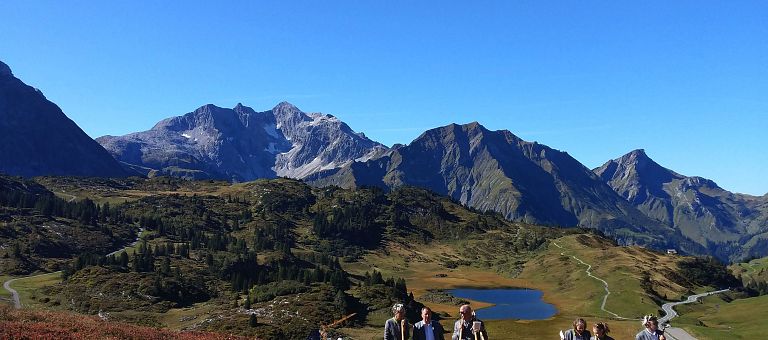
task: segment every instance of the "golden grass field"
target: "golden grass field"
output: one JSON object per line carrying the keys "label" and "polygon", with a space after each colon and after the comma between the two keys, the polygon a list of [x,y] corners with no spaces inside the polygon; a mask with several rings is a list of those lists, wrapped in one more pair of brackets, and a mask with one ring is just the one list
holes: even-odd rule
{"label": "golden grass field", "polygon": [[45,304],[39,303],[37,298],[40,288],[53,285],[57,283],[61,282],[61,272],[55,272],[51,273],[45,274],[19,279],[9,285],[18,292],[21,303],[24,308],[40,308],[45,307]]}
{"label": "golden grass field", "polygon": [[685,329],[690,333],[700,339],[763,339],[768,329],[768,324],[764,319],[768,314],[768,296],[764,296],[735,300],[729,302],[722,296],[711,296],[702,299],[702,303],[681,306],[677,309],[681,316],[673,320],[674,325]]}
{"label": "golden grass field", "polygon": [[[547,320],[535,321],[491,320],[486,323],[489,335],[495,339],[540,338],[556,338],[559,330],[569,328],[573,320],[578,317],[585,318],[588,322],[607,321],[611,327],[613,336],[618,339],[631,338],[640,330],[638,321],[615,320],[608,314],[600,310],[600,304],[605,293],[602,283],[587,276],[584,271],[586,267],[570,257],[559,254],[575,255],[584,261],[593,265],[593,274],[606,280],[612,292],[605,308],[624,317],[639,319],[643,314],[656,313],[658,307],[645,294],[640,286],[640,278],[644,272],[649,273],[651,282],[656,282],[660,292],[671,297],[678,297],[686,293],[686,289],[674,283],[664,282],[663,271],[673,269],[677,257],[664,255],[636,247],[612,247],[605,241],[592,236],[573,235],[561,238],[556,241],[563,249],[550,244],[547,250],[530,260],[519,277],[509,278],[490,271],[468,266],[451,269],[442,267],[438,259],[447,254],[458,256],[452,246],[444,244],[432,244],[418,248],[400,244],[390,244],[388,257],[379,253],[369,254],[361,263],[347,264],[345,269],[355,273],[363,273],[374,268],[385,275],[404,277],[417,300],[429,289],[448,289],[462,287],[490,288],[499,287],[521,287],[538,289],[544,292],[544,300],[556,306],[559,314]],[[356,338],[369,339],[379,338],[383,330],[382,326],[388,315],[382,315],[378,318],[372,318],[366,329],[342,329],[345,333]],[[457,314],[458,306],[428,304],[434,311],[448,313],[443,326],[450,329]],[[480,308],[488,306],[487,302],[473,301],[473,307]],[[644,269],[653,267],[662,268],[658,271]],[[447,277],[435,277],[439,273],[447,274]]]}
{"label": "golden grass field", "polygon": [[[606,320],[611,326],[611,335],[617,339],[631,339],[640,329],[639,320],[619,320],[599,308],[605,292],[602,283],[585,275],[586,266],[573,259],[572,255],[593,266],[591,273],[607,281],[611,292],[606,305],[607,310],[630,319],[638,319],[645,314],[659,314],[659,306],[648,296],[641,284],[644,280],[649,282],[658,295],[676,301],[692,292],[670,279],[677,270],[677,263],[683,257],[658,253],[639,247],[615,247],[608,241],[592,235],[569,235],[548,244],[545,249],[526,261],[522,272],[514,278],[498,273],[492,268],[482,268],[478,266],[462,266],[452,269],[444,268],[444,259],[462,260],[462,243],[433,242],[428,245],[390,242],[385,251],[379,250],[368,253],[360,262],[342,264],[349,273],[360,274],[376,269],[386,277],[401,277],[406,279],[408,288],[418,301],[429,289],[449,289],[462,287],[485,288],[519,287],[542,290],[544,301],[555,306],[559,312],[551,319],[536,321],[490,320],[485,323],[492,339],[555,339],[559,330],[569,329],[574,318],[582,317],[589,323]],[[727,303],[718,297],[705,298],[704,303],[677,307],[681,317],[674,320],[674,325],[685,329],[701,339],[719,339],[723,338],[746,339],[760,338],[768,330],[762,321],[757,323],[754,316],[768,315],[768,297],[745,299]],[[173,309],[166,313],[157,315],[157,320],[173,329],[186,328],[217,309],[209,303],[201,303],[188,308]],[[384,312],[374,312],[369,317],[366,327],[340,329],[344,334],[355,339],[381,339],[384,321],[391,316]],[[36,303],[32,298],[40,287],[58,282],[55,274],[17,282],[13,285],[20,293],[24,306],[35,307]],[[147,192],[128,190],[96,196],[91,192],[73,192],[72,188],[65,193],[82,198],[86,196],[99,202],[120,202],[144,197]],[[236,195],[250,190],[245,183],[226,186],[212,185],[172,192],[186,194]],[[459,306],[427,303],[433,310],[444,315],[443,326],[450,331]],[[475,309],[490,306],[486,301],[471,301]],[[706,291],[709,287],[698,287],[695,292]],[[504,254],[496,254],[496,259],[504,259]],[[2,289],[1,297],[11,295]],[[518,260],[510,254],[509,261]],[[713,313],[714,308],[721,312]]]}
{"label": "golden grass field", "polygon": [[[417,300],[429,289],[448,289],[462,287],[490,288],[515,287],[538,289],[544,292],[544,300],[556,306],[558,313],[550,319],[538,321],[490,320],[486,322],[489,335],[495,339],[540,338],[556,338],[559,330],[568,329],[575,318],[582,317],[590,323],[603,320],[610,324],[613,337],[617,339],[633,338],[640,328],[637,320],[617,320],[599,309],[604,293],[603,284],[585,274],[586,267],[569,256],[573,255],[593,265],[592,273],[608,282],[611,292],[605,308],[626,318],[640,318],[643,314],[657,313],[658,308],[639,285],[645,272],[660,294],[676,299],[689,293],[685,288],[664,278],[664,272],[673,270],[678,257],[665,255],[637,247],[616,247],[594,236],[582,235],[570,235],[554,241],[563,248],[550,243],[545,250],[527,262],[521,274],[516,278],[507,277],[489,270],[468,266],[449,269],[442,266],[440,259],[459,258],[453,244],[442,244],[435,242],[427,246],[416,246],[392,243],[388,245],[388,252],[371,252],[360,262],[344,264],[346,270],[358,274],[375,269],[387,276],[404,277]],[[718,339],[725,335],[738,339],[749,339],[764,332],[764,326],[748,316],[768,314],[768,297],[738,300],[729,304],[718,297],[709,297],[704,303],[678,307],[681,317],[675,320],[674,325],[685,329],[701,339]],[[167,313],[157,315],[158,321],[173,329],[182,329],[199,321],[216,308],[207,304],[197,304],[193,307],[171,310]],[[53,273],[33,278],[16,281],[12,286],[19,291],[23,305],[28,308],[43,307],[37,301],[39,288],[59,282],[58,274]],[[366,327],[340,329],[344,334],[356,339],[377,339],[381,337],[383,323],[390,315],[373,312]],[[435,311],[446,317],[442,322],[446,329],[450,329],[459,306],[428,304]],[[473,308],[482,308],[491,305],[482,301],[472,301]],[[717,307],[721,313],[711,313]],[[434,274],[447,274],[440,278]]]}

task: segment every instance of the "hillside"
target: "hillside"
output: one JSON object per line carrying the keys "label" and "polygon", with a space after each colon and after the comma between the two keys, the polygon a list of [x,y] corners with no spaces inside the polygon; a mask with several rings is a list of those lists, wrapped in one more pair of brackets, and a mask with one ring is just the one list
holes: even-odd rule
{"label": "hillside", "polygon": [[684,176],[666,168],[653,161],[643,150],[635,150],[619,158],[609,161],[594,171],[598,176],[635,207],[651,218],[677,230],[687,238],[706,248],[706,252],[727,261],[736,261],[746,257],[763,256],[768,248],[766,221],[768,217],[765,198],[729,192],[721,188],[714,182],[705,178]]}
{"label": "hillside", "polygon": [[5,306],[0,306],[0,338],[8,339],[23,338],[91,339],[102,338],[137,339],[179,339],[202,340],[227,339],[245,339],[244,337],[206,332],[181,332],[150,327],[143,327],[120,322],[105,321],[97,317],[65,312],[37,311],[15,310]]}
{"label": "hillside", "polygon": [[[343,269],[387,244],[415,238],[422,244],[491,233],[510,235],[509,245],[519,245],[509,253],[516,256],[517,263],[501,257],[499,267],[513,273],[518,271],[523,260],[551,235],[562,235],[561,230],[513,224],[496,215],[473,212],[447,199],[420,189],[406,188],[387,193],[375,188],[364,188],[350,191],[337,188],[314,188],[293,180],[264,180],[234,185],[221,182],[194,182],[157,178],[149,180],[107,181],[95,179],[90,185],[82,178],[43,178],[40,182],[49,183],[57,192],[73,185],[94,189],[91,198],[81,196],[67,204],[98,201],[95,210],[109,212],[82,223],[95,227],[117,215],[118,226],[129,230],[144,229],[141,242],[132,250],[107,257],[101,252],[79,252],[59,255],[75,259],[62,267],[65,281],[35,293],[36,305],[48,308],[63,308],[89,314],[100,311],[111,312],[114,318],[185,329],[234,330],[241,334],[266,334],[270,337],[298,336],[353,311],[358,315],[351,324],[365,323],[368,317],[388,308],[393,301],[411,301],[413,315],[421,304],[408,298],[408,290],[400,275],[388,275],[371,278]],[[291,301],[290,306],[304,318],[290,318],[287,310],[274,306],[276,300]],[[180,322],[171,317],[190,308],[205,312]],[[105,197],[132,196],[121,204],[109,204]],[[251,312],[260,320],[256,327],[247,327]],[[520,239],[526,235],[537,235],[533,240]],[[31,215],[40,214],[33,208],[28,208]],[[458,259],[451,255],[446,261]]]}
{"label": "hillside", "polygon": [[0,60],[0,173],[27,177],[45,175],[122,177],[127,175],[118,162],[109,155],[106,150],[87,135],[76,123],[69,119],[59,107],[44,96],[41,91],[26,84],[14,76],[9,67]]}
{"label": "hillside", "polygon": [[[716,274],[693,280],[682,264],[695,260],[680,256],[667,256],[638,247],[622,247],[605,238],[580,229],[545,228],[506,220],[501,215],[468,209],[453,200],[419,188],[402,187],[388,193],[376,188],[343,189],[336,187],[315,188],[295,180],[277,179],[236,184],[163,178],[111,181],[77,178],[40,178],[54,192],[82,187],[73,203],[94,200],[100,208],[117,197],[127,198],[108,207],[121,218],[115,227],[132,230],[143,227],[142,241],[128,251],[104,258],[103,253],[74,252],[64,269],[62,283],[26,289],[29,300],[23,303],[41,308],[71,310],[87,314],[107,311],[112,319],[175,329],[214,331],[269,338],[299,338],[348,314],[356,314],[334,332],[366,339],[377,333],[394,301],[408,301],[410,319],[417,320],[419,306],[426,303],[448,320],[455,317],[456,306],[443,290],[458,287],[528,287],[542,290],[547,301],[556,305],[560,313],[552,319],[538,322],[491,321],[488,328],[500,335],[509,326],[536,333],[539,328],[565,327],[575,315],[608,318],[596,305],[603,289],[584,273],[579,264],[559,252],[575,255],[590,263],[600,263],[595,272],[621,291],[614,291],[606,306],[609,311],[631,317],[654,311],[663,299],[672,299],[716,284]],[[713,274],[719,267],[703,261]],[[627,332],[635,328],[634,322],[626,322]],[[31,215],[40,214],[33,208],[27,208]],[[251,314],[257,321],[251,326]]]}
{"label": "hillside", "polygon": [[408,145],[396,147],[381,157],[321,172],[306,178],[308,182],[318,186],[335,185],[347,188],[371,186],[393,189],[402,186],[417,186],[451,197],[465,205],[484,211],[497,211],[507,219],[528,223],[564,227],[584,227],[595,228],[625,244],[640,244],[658,249],[675,248],[687,253],[698,254],[706,253],[704,247],[691,241],[678,231],[648,217],[631,205],[597,177],[594,173],[568,154],[535,142],[527,142],[505,130],[491,131],[474,122],[463,125],[454,124],[426,131]]}
{"label": "hillside", "polygon": [[59,198],[39,184],[18,178],[0,175],[0,246],[0,272],[13,275],[29,274],[36,271],[57,271],[72,257],[86,253],[98,253],[105,254],[114,249],[135,239],[137,228],[130,223],[116,210],[106,205],[98,206],[88,199],[72,201]]}

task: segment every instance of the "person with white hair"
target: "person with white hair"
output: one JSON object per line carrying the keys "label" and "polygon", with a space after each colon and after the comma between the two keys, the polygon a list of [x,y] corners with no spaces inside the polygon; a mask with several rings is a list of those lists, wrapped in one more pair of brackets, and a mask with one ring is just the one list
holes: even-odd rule
{"label": "person with white hair", "polygon": [[482,321],[476,318],[475,314],[470,305],[466,304],[461,306],[459,310],[460,318],[455,322],[452,340],[489,340],[487,332]]}
{"label": "person with white hair", "polygon": [[658,320],[656,316],[651,314],[644,316],[642,322],[644,329],[637,334],[635,340],[666,340],[666,337],[664,336],[664,332],[658,329]]}
{"label": "person with white hair", "polygon": [[405,317],[406,308],[402,303],[397,303],[392,306],[393,317],[387,320],[385,324],[384,336],[384,340],[405,340],[410,339],[410,328]]}

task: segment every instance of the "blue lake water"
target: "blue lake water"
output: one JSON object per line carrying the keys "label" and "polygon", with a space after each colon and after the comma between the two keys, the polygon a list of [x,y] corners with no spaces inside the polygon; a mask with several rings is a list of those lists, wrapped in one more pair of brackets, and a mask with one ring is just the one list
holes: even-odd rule
{"label": "blue lake water", "polygon": [[495,304],[495,306],[476,310],[477,317],[482,320],[503,319],[538,320],[546,319],[556,314],[557,310],[554,306],[543,301],[542,297],[543,293],[537,290],[515,288],[511,289],[454,289],[447,291],[456,297],[491,303]]}

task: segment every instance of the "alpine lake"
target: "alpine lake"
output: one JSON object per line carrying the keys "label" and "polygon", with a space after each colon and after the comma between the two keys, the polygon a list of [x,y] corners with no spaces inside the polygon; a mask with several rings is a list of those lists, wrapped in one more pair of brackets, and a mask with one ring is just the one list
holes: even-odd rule
{"label": "alpine lake", "polygon": [[529,320],[543,320],[554,316],[557,312],[556,308],[542,299],[543,293],[538,290],[521,288],[491,289],[457,288],[446,291],[456,297],[470,300],[486,302],[495,304],[492,306],[475,310],[477,317],[482,320],[502,320],[506,319]]}

